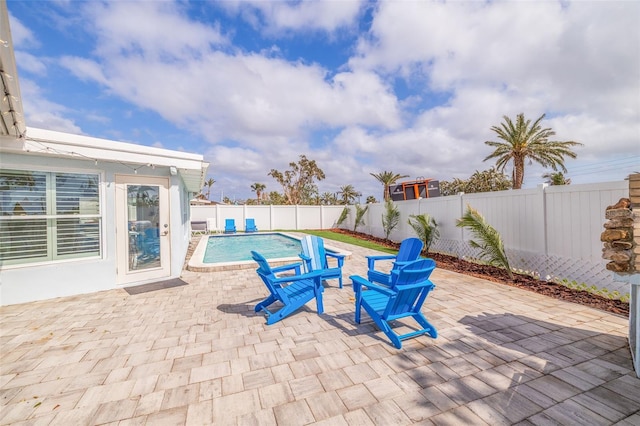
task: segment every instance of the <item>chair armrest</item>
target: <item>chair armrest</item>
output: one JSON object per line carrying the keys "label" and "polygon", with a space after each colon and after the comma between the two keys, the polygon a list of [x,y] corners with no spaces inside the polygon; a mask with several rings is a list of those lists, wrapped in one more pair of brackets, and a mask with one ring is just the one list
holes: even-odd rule
{"label": "chair armrest", "polygon": [[298,275],[300,274],[300,269],[301,263],[295,263],[293,264],[285,265],[273,267],[271,267],[271,271],[274,273],[278,273],[291,270],[295,270],[297,276]]}
{"label": "chair armrest", "polygon": [[[412,284],[405,284],[401,285],[402,290],[407,289],[420,288],[425,287],[429,285],[433,288],[437,286],[429,280],[426,280],[421,282]],[[394,288],[396,287],[392,287],[392,289]]]}
{"label": "chair armrest", "polygon": [[298,256],[304,263],[304,270],[308,272],[309,271],[312,269],[311,266],[311,258],[303,253],[299,253]]}
{"label": "chair armrest", "polygon": [[326,252],[326,256],[330,256],[336,259],[337,259],[338,265],[338,267],[342,267],[344,262],[345,256],[344,254],[340,254],[336,253]]}
{"label": "chair armrest", "polygon": [[373,256],[366,256],[366,258],[368,262],[368,268],[369,270],[373,270],[375,265],[375,262],[379,260],[392,260],[397,258],[397,256],[393,255],[377,255]]}
{"label": "chair armrest", "polygon": [[392,289],[379,286],[371,282],[360,276],[353,275],[349,277],[352,280],[354,291],[357,294],[361,292],[361,287],[367,287],[367,289],[382,293],[386,295],[391,296],[397,293]]}
{"label": "chair armrest", "polygon": [[278,284],[305,280],[312,279],[321,285],[321,279],[315,279],[321,277],[323,271],[315,271],[299,275],[279,277],[272,281]]}

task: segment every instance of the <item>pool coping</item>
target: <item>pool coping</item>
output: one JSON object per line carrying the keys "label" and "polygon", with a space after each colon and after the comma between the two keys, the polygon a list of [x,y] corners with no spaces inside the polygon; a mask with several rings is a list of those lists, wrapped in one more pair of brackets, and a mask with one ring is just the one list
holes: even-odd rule
{"label": "pool coping", "polygon": [[[237,236],[237,233],[224,235],[206,234],[202,235],[192,255],[187,264],[186,270],[197,272],[210,272],[236,270],[247,269],[251,269],[256,267],[256,262],[252,260],[228,262],[210,263],[204,263],[203,260],[207,245],[207,241],[209,237],[213,236],[222,238],[232,236]],[[275,266],[296,262],[301,262],[300,258],[296,256],[283,258],[267,259],[268,263]],[[346,260],[351,257],[351,252],[329,245],[325,244],[325,249],[344,255]],[[284,232],[268,231],[270,232],[260,232],[257,234],[280,234],[298,240],[302,240],[299,236]]]}

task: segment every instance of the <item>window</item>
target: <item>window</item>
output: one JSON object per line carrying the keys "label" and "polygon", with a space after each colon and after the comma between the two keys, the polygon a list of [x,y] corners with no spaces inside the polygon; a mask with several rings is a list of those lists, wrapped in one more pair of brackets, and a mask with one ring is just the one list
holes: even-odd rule
{"label": "window", "polygon": [[99,202],[99,176],[95,174],[64,173],[10,170],[0,170],[0,263],[5,265],[95,256],[100,256],[100,238],[101,220]]}

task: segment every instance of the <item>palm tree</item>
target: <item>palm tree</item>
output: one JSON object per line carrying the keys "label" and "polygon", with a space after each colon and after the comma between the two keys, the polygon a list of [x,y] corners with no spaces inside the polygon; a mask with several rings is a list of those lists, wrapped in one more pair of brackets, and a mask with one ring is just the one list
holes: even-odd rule
{"label": "palm tree", "polygon": [[564,185],[568,185],[571,184],[571,178],[567,179],[562,172],[557,172],[553,173],[549,172],[542,175],[543,179],[544,178],[548,180],[545,182],[552,186]]}
{"label": "palm tree", "polygon": [[503,115],[504,121],[500,127],[496,126],[490,127],[502,141],[485,141],[485,144],[495,148],[494,152],[485,158],[484,161],[493,158],[497,158],[496,165],[499,171],[503,171],[507,164],[513,160],[513,170],[512,175],[513,189],[521,189],[524,175],[525,160],[534,161],[545,167],[551,167],[555,172],[559,167],[564,172],[568,171],[564,165],[564,157],[576,158],[577,154],[571,150],[572,146],[583,145],[574,141],[548,141],[549,137],[555,136],[555,132],[550,128],[541,128],[540,122],[546,115],[542,114],[532,125],[530,120],[525,120],[523,113],[517,115],[515,125],[509,117]]}
{"label": "palm tree", "polygon": [[433,217],[426,213],[419,215],[409,215],[408,223],[413,229],[419,239],[423,241],[426,253],[428,252],[432,243],[439,238],[440,234],[437,223]]}
{"label": "palm tree", "polygon": [[357,228],[362,225],[365,225],[365,222],[364,217],[369,208],[368,204],[363,207],[359,204],[358,203],[355,207],[356,209],[355,216],[353,232],[357,231]]}
{"label": "palm tree", "polygon": [[384,187],[383,200],[386,201],[390,198],[390,193],[389,189],[391,185],[395,184],[398,180],[409,176],[407,175],[402,175],[394,173],[391,171],[385,171],[375,174],[370,172],[370,175],[377,179],[381,183],[382,183]]}
{"label": "palm tree", "polygon": [[396,228],[399,223],[401,215],[398,207],[394,204],[392,200],[385,201],[385,210],[382,216],[382,220],[383,230],[385,234],[385,239],[388,240],[391,232]]}
{"label": "palm tree", "polygon": [[338,227],[342,225],[349,216],[350,214],[350,208],[345,206],[342,211],[337,221],[336,220],[336,224]]}
{"label": "palm tree", "polygon": [[356,198],[361,196],[361,193],[355,190],[355,189],[351,184],[342,186],[338,192],[340,196],[342,204],[351,204]]}
{"label": "palm tree", "polygon": [[490,264],[496,266],[504,268],[512,279],[513,275],[511,270],[502,239],[500,235],[496,229],[492,227],[480,213],[467,204],[467,209],[465,213],[461,218],[457,220],[456,226],[461,227],[468,228],[479,241],[470,240],[469,245],[480,250],[479,257]]}
{"label": "palm tree", "polygon": [[255,183],[251,185],[251,191],[256,192],[256,196],[258,204],[261,204],[262,194],[262,190],[263,192],[266,187],[266,185],[261,183]]}
{"label": "palm tree", "polygon": [[210,195],[211,189],[215,181],[213,178],[210,178],[205,182],[204,186],[208,188],[207,190],[206,197],[208,201],[210,199]]}
{"label": "palm tree", "polygon": [[334,205],[338,204],[337,201],[336,195],[334,193],[326,192],[325,192],[320,195],[320,203],[323,205]]}

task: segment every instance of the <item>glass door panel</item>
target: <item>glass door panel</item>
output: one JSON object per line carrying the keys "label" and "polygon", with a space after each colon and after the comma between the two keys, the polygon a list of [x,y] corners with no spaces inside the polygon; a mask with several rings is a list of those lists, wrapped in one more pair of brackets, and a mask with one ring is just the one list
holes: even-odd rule
{"label": "glass door panel", "polygon": [[161,267],[161,247],[159,215],[159,201],[160,187],[155,185],[127,185],[127,219],[129,236],[128,240],[129,270],[134,271]]}

